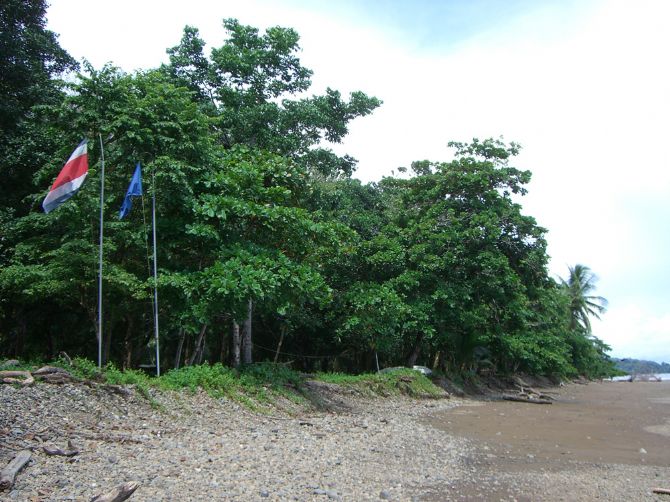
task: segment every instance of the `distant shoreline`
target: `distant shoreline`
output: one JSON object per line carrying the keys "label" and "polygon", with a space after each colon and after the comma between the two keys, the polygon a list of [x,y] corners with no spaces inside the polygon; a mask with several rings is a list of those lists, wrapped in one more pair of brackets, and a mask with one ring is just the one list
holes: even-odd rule
{"label": "distant shoreline", "polygon": [[624,381],[624,382],[629,380],[631,376],[635,377],[637,375],[645,375],[654,376],[659,378],[663,381],[670,381],[670,373],[638,373],[622,376],[613,377],[607,380],[614,381]]}

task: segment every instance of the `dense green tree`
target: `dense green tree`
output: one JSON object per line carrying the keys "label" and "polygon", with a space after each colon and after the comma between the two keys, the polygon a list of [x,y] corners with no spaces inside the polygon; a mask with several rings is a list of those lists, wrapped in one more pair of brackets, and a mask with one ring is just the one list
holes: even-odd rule
{"label": "dense green tree", "polygon": [[22,199],[30,192],[33,167],[44,161],[56,149],[48,132],[49,124],[44,123],[37,107],[46,104],[53,104],[61,99],[61,82],[56,78],[67,72],[76,69],[77,65],[67,52],[60,47],[56,34],[46,29],[45,13],[46,0],[37,0],[28,2],[21,0],[7,0],[0,3],[0,174],[4,181],[0,186],[0,204],[9,215],[18,210],[23,214],[26,207],[21,205]]}
{"label": "dense green tree", "polygon": [[199,269],[187,279],[192,307],[198,312],[203,323],[217,314],[226,313],[235,323],[241,323],[247,316],[248,301],[254,302],[259,313],[283,315],[293,308],[301,308],[302,303],[322,301],[330,292],[316,268],[314,251],[319,244],[335,245],[336,235],[330,225],[317,222],[308,211],[301,207],[301,201],[309,187],[306,172],[294,162],[278,155],[238,146],[221,152],[218,167],[209,172],[194,205],[194,222],[188,226],[188,233],[201,241],[206,252],[201,258]]}
{"label": "dense green tree", "polygon": [[168,50],[170,63],[161,68],[176,83],[187,87],[207,112],[215,118],[214,124],[217,138],[226,147],[242,144],[291,157],[312,172],[327,176],[351,175],[357,162],[349,156],[339,157],[323,146],[323,142],[339,143],[348,131],[348,123],[355,118],[368,115],[382,102],[359,91],[352,93],[346,102],[337,90],[328,89],[324,95],[301,97],[310,87],[312,71],[302,66],[297,54],[299,50],[299,36],[294,30],[274,26],[261,35],[255,27],[242,25],[236,19],[226,19],[223,23],[228,35],[223,45],[212,49],[210,59],[203,54],[205,45],[196,28],[187,26],[180,44]]}
{"label": "dense green tree", "polygon": [[[116,309],[106,309],[106,355],[113,351],[112,334],[116,329],[124,332],[130,319],[147,310],[149,298],[146,237],[141,205],[126,219],[119,223],[117,214],[135,162],[143,161],[146,173],[155,172],[155,185],[147,184],[148,190],[156,190],[159,201],[159,233],[163,240],[159,257],[167,265],[174,259],[184,262],[196,252],[179,245],[185,224],[190,218],[193,183],[200,177],[208,161],[208,120],[192,102],[189,93],[174,87],[154,72],[130,76],[108,66],[100,71],[89,70],[90,76],[82,76],[62,103],[47,110],[53,130],[61,139],[61,149],[34,174],[40,192],[30,196],[32,211],[25,216],[8,221],[5,228],[11,241],[8,265],[0,271],[0,285],[4,297],[14,297],[11,309],[29,325],[26,329],[38,337],[44,326],[55,325],[46,317],[25,315],[33,309],[48,308],[70,311],[69,317],[76,327],[68,325],[67,338],[61,324],[53,347],[92,346],[96,315],[96,268],[99,200],[99,146],[95,140],[89,142],[89,177],[79,193],[52,213],[43,215],[39,207],[45,191],[62,166],[63,161],[82,137],[96,138],[99,134],[105,139],[106,173],[105,263],[104,284],[106,306],[115,305]],[[26,335],[16,329],[10,330],[10,338],[20,348]]]}
{"label": "dense green tree", "polygon": [[24,119],[34,105],[43,103],[58,89],[53,79],[66,71],[76,69],[76,63],[58,43],[56,34],[46,29],[45,13],[46,9],[46,0],[36,0],[28,2],[20,0],[5,0],[0,7],[0,97],[0,138],[14,131],[20,121]]}

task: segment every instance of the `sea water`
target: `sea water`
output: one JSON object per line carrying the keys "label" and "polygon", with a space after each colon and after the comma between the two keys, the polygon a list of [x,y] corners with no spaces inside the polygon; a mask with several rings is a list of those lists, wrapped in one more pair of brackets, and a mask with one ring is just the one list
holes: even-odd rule
{"label": "sea water", "polygon": [[[663,381],[670,381],[670,373],[658,373],[653,375],[660,378]],[[629,376],[619,376],[617,377],[613,377],[612,380],[615,381],[627,381],[629,378]]]}

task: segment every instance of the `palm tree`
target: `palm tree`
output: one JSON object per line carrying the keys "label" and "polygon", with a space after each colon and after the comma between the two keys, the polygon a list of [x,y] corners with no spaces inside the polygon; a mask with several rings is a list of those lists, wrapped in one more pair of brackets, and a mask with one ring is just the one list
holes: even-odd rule
{"label": "palm tree", "polygon": [[581,328],[587,335],[591,333],[590,315],[600,320],[599,314],[605,313],[608,301],[600,296],[596,296],[590,295],[595,289],[596,277],[587,266],[578,264],[573,267],[569,267],[569,277],[567,281],[561,279],[562,285],[568,296],[569,302],[570,328],[575,329]]}

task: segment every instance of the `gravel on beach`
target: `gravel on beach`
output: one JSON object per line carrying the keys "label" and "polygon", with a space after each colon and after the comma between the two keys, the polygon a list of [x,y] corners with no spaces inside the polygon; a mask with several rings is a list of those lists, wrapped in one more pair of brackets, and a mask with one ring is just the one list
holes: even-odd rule
{"label": "gravel on beach", "polygon": [[[665,500],[651,493],[651,487],[669,484],[668,469],[655,466],[581,463],[561,464],[554,468],[535,470],[531,464],[519,469],[501,469],[501,462],[493,462],[485,444],[432,426],[426,418],[442,414],[469,401],[454,399],[420,400],[405,398],[365,398],[327,385],[322,389],[337,406],[328,411],[301,411],[293,416],[280,412],[273,416],[255,414],[231,401],[212,398],[204,393],[155,393],[158,410],[134,392],[127,397],[77,384],[52,385],[41,384],[23,388],[0,384],[0,468],[5,466],[19,449],[32,449],[32,461],[19,473],[11,491],[0,492],[0,500],[39,501],[86,501],[124,482],[137,481],[140,485],[130,501],[271,500],[326,501],[409,500]],[[46,455],[43,445],[66,449],[69,439],[80,452],[72,457]]]}

